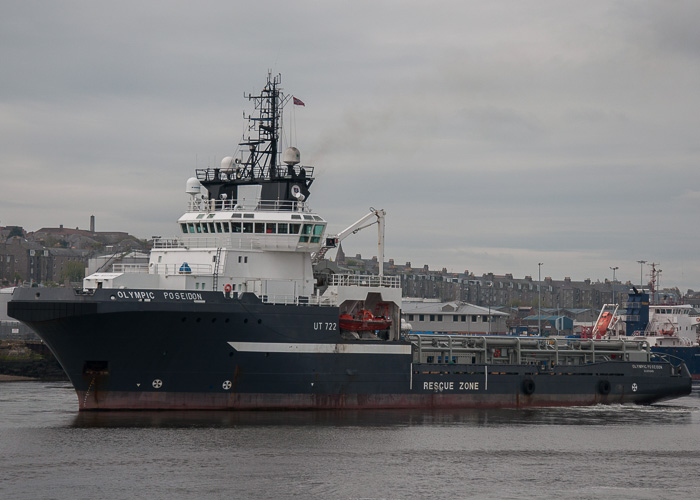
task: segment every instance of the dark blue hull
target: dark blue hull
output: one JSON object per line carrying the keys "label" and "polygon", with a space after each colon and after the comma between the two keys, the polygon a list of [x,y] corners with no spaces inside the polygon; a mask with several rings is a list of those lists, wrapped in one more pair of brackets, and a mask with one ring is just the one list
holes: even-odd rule
{"label": "dark blue hull", "polygon": [[691,375],[694,380],[700,380],[700,346],[684,347],[660,347],[656,346],[651,348],[653,352],[671,355],[680,359],[685,363]]}
{"label": "dark blue hull", "polygon": [[391,408],[447,408],[565,406],[622,403],[646,404],[685,395],[691,392],[691,378],[685,369],[665,362],[648,363],[613,361],[549,367],[526,363],[497,365],[420,362],[410,341],[344,340],[338,329],[339,308],[325,306],[264,304],[252,295],[229,299],[220,293],[100,289],[88,295],[62,289],[17,289],[8,307],[8,314],[30,325],[50,347],[68,375],[78,395],[80,409],[334,409]]}

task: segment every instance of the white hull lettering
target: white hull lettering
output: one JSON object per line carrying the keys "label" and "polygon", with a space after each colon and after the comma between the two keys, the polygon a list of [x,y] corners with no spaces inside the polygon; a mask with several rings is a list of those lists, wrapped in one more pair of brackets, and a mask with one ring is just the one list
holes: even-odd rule
{"label": "white hull lettering", "polygon": [[337,330],[337,323],[333,322],[314,322],[313,326],[314,330],[329,330],[333,331]]}
{"label": "white hull lettering", "polygon": [[147,299],[152,300],[156,298],[154,292],[146,291],[135,291],[121,290],[117,292],[117,297],[121,299]]}
{"label": "white hull lettering", "polygon": [[[423,390],[436,391],[434,392],[452,391],[456,389],[455,382],[436,382],[433,381],[429,382],[423,382]],[[458,390],[463,391],[479,391],[479,382],[459,382]]]}
{"label": "white hull lettering", "polygon": [[163,292],[163,298],[166,300],[203,300],[201,293],[183,292]]}

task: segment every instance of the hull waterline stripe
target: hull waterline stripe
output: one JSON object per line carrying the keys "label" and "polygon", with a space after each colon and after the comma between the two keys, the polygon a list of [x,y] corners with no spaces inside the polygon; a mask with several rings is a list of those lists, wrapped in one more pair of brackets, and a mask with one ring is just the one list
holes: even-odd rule
{"label": "hull waterline stripe", "polygon": [[237,351],[244,352],[264,352],[287,353],[314,354],[369,354],[392,355],[406,355],[411,353],[411,345],[373,345],[339,344],[305,343],[297,344],[254,342],[229,342],[227,343]]}

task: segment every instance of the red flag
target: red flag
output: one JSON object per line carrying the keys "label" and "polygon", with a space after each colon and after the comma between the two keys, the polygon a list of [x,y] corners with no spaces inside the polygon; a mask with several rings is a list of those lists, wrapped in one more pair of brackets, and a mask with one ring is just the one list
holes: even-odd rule
{"label": "red flag", "polygon": [[296,105],[305,106],[304,102],[297,98],[293,96],[293,104]]}

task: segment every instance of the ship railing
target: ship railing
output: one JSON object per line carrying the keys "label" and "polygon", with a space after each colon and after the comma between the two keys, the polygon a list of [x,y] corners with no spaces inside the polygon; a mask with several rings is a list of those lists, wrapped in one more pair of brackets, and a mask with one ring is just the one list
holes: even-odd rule
{"label": "ship railing", "polygon": [[611,341],[599,340],[593,341],[542,339],[502,336],[478,336],[419,334],[410,334],[405,337],[414,345],[414,362],[427,363],[454,363],[477,364],[530,364],[551,366],[556,365],[579,365],[604,361],[631,361],[648,362],[652,355],[647,342],[631,341]]}
{"label": "ship railing", "polygon": [[112,272],[117,273],[149,273],[149,268],[148,264],[113,264],[112,268]]}
{"label": "ship railing", "polygon": [[213,271],[213,266],[209,264],[182,263],[180,264],[154,264],[153,270],[154,274],[167,275],[212,275]]}
{"label": "ship railing", "polygon": [[243,204],[239,205],[236,200],[221,200],[213,199],[209,200],[192,198],[187,205],[187,212],[249,212],[253,211],[274,212],[303,212],[310,213],[311,209],[307,203],[302,201],[276,200],[267,200],[247,201]]}
{"label": "ship railing", "polygon": [[182,263],[178,264],[153,264],[152,267],[148,264],[114,264],[112,267],[112,272],[119,273],[150,273],[152,269],[153,274],[168,275],[211,275],[213,272],[213,266],[209,264]]}
{"label": "ship railing", "polygon": [[[165,239],[155,239],[153,245],[155,249],[175,249],[180,248],[184,249],[197,248],[223,248],[241,250],[258,250],[270,245],[257,236],[251,233],[250,237],[232,236],[212,236],[208,237],[204,236],[188,237]],[[298,240],[298,235],[290,235],[295,242]]]}
{"label": "ship railing", "polygon": [[215,181],[228,182],[238,181],[242,179],[251,181],[260,180],[268,181],[273,180],[290,180],[302,182],[308,179],[313,179],[314,171],[314,167],[297,165],[294,166],[278,165],[274,175],[270,175],[270,166],[244,164],[238,163],[235,167],[227,168],[215,168],[195,169],[197,179],[201,182],[211,182]]}
{"label": "ship railing", "polygon": [[153,242],[154,248],[166,249],[177,248],[181,248],[185,247],[181,239],[174,238],[156,238]]}
{"label": "ship railing", "polygon": [[359,275],[357,274],[335,274],[330,277],[330,286],[349,286],[372,287],[401,288],[401,283],[400,276]]}
{"label": "ship railing", "polygon": [[262,295],[260,298],[263,303],[282,305],[305,305],[328,306],[337,306],[337,298],[333,297],[319,296],[305,296],[283,295]]}

